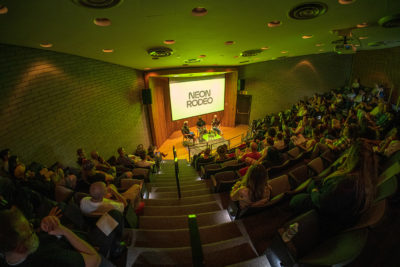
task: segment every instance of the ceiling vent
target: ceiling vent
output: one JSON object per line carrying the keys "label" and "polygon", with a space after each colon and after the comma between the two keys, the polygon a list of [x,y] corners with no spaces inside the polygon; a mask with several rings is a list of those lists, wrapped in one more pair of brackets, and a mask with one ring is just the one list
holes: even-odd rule
{"label": "ceiling vent", "polygon": [[113,7],[123,2],[123,0],[72,0],[74,3],[84,7],[90,8],[101,9],[105,9]]}
{"label": "ceiling vent", "polygon": [[304,3],[299,5],[295,7],[289,11],[289,16],[294,19],[299,20],[303,20],[312,19],[320,16],[326,13],[329,7],[325,4],[320,2],[312,2],[310,3]]}
{"label": "ceiling vent", "polygon": [[166,47],[160,46],[162,47],[157,47],[151,48],[147,50],[148,54],[154,58],[157,58],[171,56],[173,54],[173,50],[167,47]]}
{"label": "ceiling vent", "polygon": [[184,61],[186,64],[193,63],[197,63],[201,62],[201,59],[191,58],[193,59],[188,59]]}
{"label": "ceiling vent", "polygon": [[243,57],[250,57],[255,56],[264,51],[261,49],[255,49],[253,50],[249,50],[243,51],[240,55]]}
{"label": "ceiling vent", "polygon": [[382,18],[378,21],[379,25],[385,28],[393,28],[400,27],[400,14],[394,14],[396,15],[387,16]]}

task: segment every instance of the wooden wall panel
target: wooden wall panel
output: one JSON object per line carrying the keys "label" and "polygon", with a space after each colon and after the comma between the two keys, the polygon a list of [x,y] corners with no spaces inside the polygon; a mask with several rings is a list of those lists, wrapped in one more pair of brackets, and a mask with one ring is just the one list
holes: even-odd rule
{"label": "wooden wall panel", "polygon": [[207,114],[201,115],[202,118],[209,126],[215,114],[221,119],[223,126],[234,127],[235,123],[236,100],[237,94],[237,80],[238,74],[236,69],[227,69],[223,68],[213,69],[200,68],[195,70],[191,69],[174,70],[165,70],[147,73],[145,76],[145,82],[147,87],[151,89],[153,103],[149,109],[150,122],[153,139],[155,144],[159,146],[174,132],[182,128],[184,121],[188,121],[189,126],[191,127],[195,126],[199,116],[173,121],[172,121],[170,97],[169,92],[169,81],[167,77],[161,77],[158,75],[163,75],[185,73],[190,73],[210,71],[226,71],[225,76],[225,104],[224,111],[215,112]]}

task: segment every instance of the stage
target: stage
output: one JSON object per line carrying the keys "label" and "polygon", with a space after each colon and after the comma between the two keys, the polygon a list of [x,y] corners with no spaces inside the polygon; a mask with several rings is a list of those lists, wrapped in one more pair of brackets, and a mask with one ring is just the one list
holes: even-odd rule
{"label": "stage", "polygon": [[[191,156],[198,153],[206,148],[207,144],[212,145],[214,151],[218,146],[228,142],[228,139],[231,143],[231,147],[239,145],[241,141],[241,136],[244,135],[245,136],[248,129],[248,125],[239,125],[235,127],[221,127],[223,135],[219,138],[214,137],[207,140],[202,141],[190,146]],[[168,138],[159,148],[160,151],[166,154],[169,153],[165,159],[173,159],[172,149],[174,145],[177,152],[178,159],[189,159],[189,150],[187,145],[190,141],[185,141],[185,145],[184,147],[182,134],[180,130],[170,135]],[[190,130],[195,133],[197,133],[197,127],[190,127]],[[211,129],[210,125],[206,125],[207,129]]]}

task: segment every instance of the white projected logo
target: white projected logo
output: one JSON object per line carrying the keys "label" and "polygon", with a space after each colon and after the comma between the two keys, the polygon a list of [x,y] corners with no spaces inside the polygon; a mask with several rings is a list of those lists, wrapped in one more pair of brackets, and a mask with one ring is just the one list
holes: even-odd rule
{"label": "white projected logo", "polygon": [[187,108],[188,108],[201,105],[209,104],[213,103],[213,99],[211,96],[211,90],[204,90],[202,91],[190,92],[189,95],[189,100],[187,100]]}
{"label": "white projected logo", "polygon": [[170,95],[172,116],[172,120],[176,120],[224,110],[225,82],[225,75],[218,75],[218,76],[198,78],[192,78],[170,79]]}

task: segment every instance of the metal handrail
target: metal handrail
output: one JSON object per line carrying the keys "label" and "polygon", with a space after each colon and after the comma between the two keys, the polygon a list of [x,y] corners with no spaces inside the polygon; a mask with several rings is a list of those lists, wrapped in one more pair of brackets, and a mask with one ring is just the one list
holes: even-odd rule
{"label": "metal handrail", "polygon": [[225,139],[215,143],[209,145],[208,140],[207,142],[192,146],[190,146],[188,147],[189,161],[190,163],[191,157],[191,149],[196,148],[199,146],[203,146],[210,147],[211,151],[213,150],[212,146],[223,142],[228,142],[228,149],[232,148],[231,147],[231,140],[232,140],[238,137],[241,137],[241,142],[243,142],[244,136],[244,134],[240,134],[242,135],[238,135],[226,140]]}
{"label": "metal handrail", "polygon": [[174,161],[175,169],[175,175],[177,187],[178,195],[179,200],[181,198],[181,194],[179,178],[179,171],[178,160],[176,150],[174,145],[173,148]]}
{"label": "metal handrail", "polygon": [[192,253],[192,262],[194,267],[203,267],[204,265],[204,259],[202,247],[199,230],[198,228],[196,215],[192,214],[188,216],[188,223],[190,238]]}

